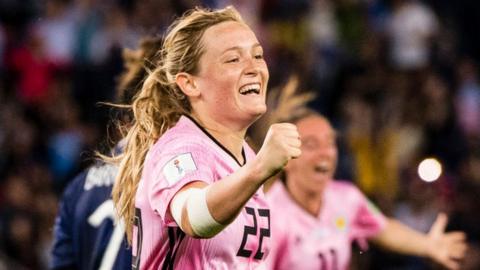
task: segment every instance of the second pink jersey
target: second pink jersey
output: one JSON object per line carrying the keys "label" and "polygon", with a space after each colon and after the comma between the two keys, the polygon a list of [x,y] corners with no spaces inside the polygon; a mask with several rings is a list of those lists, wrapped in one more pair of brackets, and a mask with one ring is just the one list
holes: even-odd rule
{"label": "second pink jersey", "polygon": [[304,269],[339,270],[348,269],[351,255],[351,245],[353,240],[364,240],[379,233],[385,227],[385,218],[354,185],[346,182],[332,181],[326,187],[322,209],[318,218],[308,213],[295,202],[286,189],[283,183],[277,181],[267,195],[271,206],[272,216],[272,248],[268,261],[269,269]]}
{"label": "second pink jersey", "polygon": [[[265,260],[269,252],[270,240],[270,211],[262,190],[259,190],[247,203],[237,218],[221,232],[211,239],[196,239],[185,235],[172,218],[169,212],[169,203],[177,191],[187,183],[199,180],[208,183],[216,182],[238,170],[241,166],[237,160],[207,132],[187,116],[182,116],[176,125],[167,131],[150,150],[146,157],[143,175],[138,188],[135,201],[136,213],[132,247],[133,257],[133,269],[266,269]],[[244,142],[243,152],[246,162],[251,161],[255,155],[249,146]]]}

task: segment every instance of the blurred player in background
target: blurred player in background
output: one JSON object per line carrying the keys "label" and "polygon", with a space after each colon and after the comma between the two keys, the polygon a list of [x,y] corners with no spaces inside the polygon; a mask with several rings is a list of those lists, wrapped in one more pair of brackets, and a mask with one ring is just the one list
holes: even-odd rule
{"label": "blurred player in background", "polygon": [[113,197],[116,208],[125,222],[127,234],[132,241],[133,269],[265,269],[265,259],[268,255],[270,243],[269,208],[261,187],[268,178],[283,167],[288,161],[300,154],[300,141],[295,127],[290,124],[273,124],[257,156],[245,141],[246,129],[266,111],[265,99],[269,74],[263,55],[263,50],[252,30],[247,26],[234,8],[228,7],[224,9],[211,11],[200,9],[191,10],[172,24],[166,34],[162,50],[161,63],[147,78],[132,105],[135,120],[126,137],[125,151],[119,156],[120,164],[119,176],[114,184]]}
{"label": "blurred player in background", "polygon": [[449,269],[460,269],[459,261],[463,258],[466,251],[465,235],[461,232],[444,232],[447,222],[446,214],[440,214],[427,235],[412,230],[394,219],[386,217],[351,183],[333,180],[337,162],[336,134],[328,120],[316,112],[303,109],[302,112],[290,118],[290,122],[296,124],[302,141],[302,155],[297,159],[290,161],[284,169],[283,181],[275,182],[267,194],[271,206],[272,250],[268,260],[271,269],[348,269],[351,255],[351,246],[353,241],[358,241],[362,249],[367,247],[367,239],[388,250],[403,254],[425,257]]}
{"label": "blurred player in background", "polygon": [[[111,194],[118,168],[112,165],[99,162],[81,173],[67,186],[62,198],[54,229],[54,244],[52,252],[52,260],[51,269],[131,269],[131,250],[124,238],[125,233],[123,224],[121,222],[117,224]],[[152,68],[161,44],[161,38],[147,38],[142,40],[137,50],[124,49],[123,56],[125,70],[121,76],[117,88],[117,100],[127,105],[141,86],[147,74],[147,69]],[[126,113],[121,113],[118,120],[126,124],[130,122],[131,116]],[[121,146],[117,146],[116,151],[120,151]]]}

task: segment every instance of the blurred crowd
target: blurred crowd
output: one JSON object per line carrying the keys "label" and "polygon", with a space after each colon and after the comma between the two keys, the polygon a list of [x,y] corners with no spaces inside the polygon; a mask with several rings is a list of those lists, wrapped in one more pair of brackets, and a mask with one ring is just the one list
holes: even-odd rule
{"label": "blurred crowd", "polygon": [[[99,0],[0,0],[0,269],[47,269],[52,238],[52,228],[59,198],[65,186],[75,174],[93,162],[95,150],[104,150],[109,147],[108,138],[112,113],[109,107],[100,103],[114,101],[117,78],[123,67],[122,48],[135,48],[141,36],[161,33],[174,18],[193,6],[219,7],[234,5],[256,32],[265,50],[270,72],[270,88],[281,87],[293,73],[300,77],[300,88],[315,92],[317,97],[308,105],[327,116],[334,124],[339,136],[340,156],[338,178],[352,180],[386,213],[421,231],[427,231],[439,210],[448,213],[450,220],[448,229],[466,231],[472,247],[467,255],[465,269],[480,269],[480,217],[474,208],[480,194],[480,79],[479,75],[480,45],[480,4],[475,1],[355,0]],[[357,269],[431,269],[429,263],[416,259],[385,254],[372,247],[367,253],[357,252]],[[442,165],[442,175],[434,182],[423,182],[417,174],[418,163],[426,157],[435,157]]]}

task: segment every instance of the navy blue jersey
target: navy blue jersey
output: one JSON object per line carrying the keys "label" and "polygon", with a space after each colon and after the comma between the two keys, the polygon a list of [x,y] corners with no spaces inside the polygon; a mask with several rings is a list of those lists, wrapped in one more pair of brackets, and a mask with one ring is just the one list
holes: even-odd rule
{"label": "navy blue jersey", "polygon": [[123,223],[114,224],[114,208],[111,193],[117,171],[116,167],[106,164],[98,166],[93,166],[77,176],[67,187],[60,203],[60,208],[55,222],[51,269],[131,269],[131,250],[128,246],[125,235]]}

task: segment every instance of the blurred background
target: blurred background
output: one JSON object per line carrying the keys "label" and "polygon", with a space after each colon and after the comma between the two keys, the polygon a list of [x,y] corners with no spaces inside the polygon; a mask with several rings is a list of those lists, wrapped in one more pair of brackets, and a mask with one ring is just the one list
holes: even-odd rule
{"label": "blurred background", "polygon": [[[264,47],[270,71],[270,88],[281,87],[294,72],[300,77],[300,88],[317,93],[317,98],[309,105],[331,119],[339,134],[340,159],[337,178],[353,181],[386,213],[419,230],[427,231],[439,211],[446,211],[450,217],[449,230],[465,230],[471,246],[464,269],[479,269],[480,216],[477,210],[480,193],[480,86],[478,65],[480,58],[480,2],[472,0],[447,1],[380,0],[171,0],[0,0],[0,269],[47,269],[52,238],[52,228],[59,198],[65,186],[75,174],[93,162],[93,151],[108,148],[109,118],[112,113],[108,107],[97,103],[114,100],[116,79],[123,68],[121,56],[122,48],[135,48],[140,37],[147,34],[161,34],[174,18],[193,6],[220,7],[233,4],[253,28]],[[354,269],[432,269],[431,265],[415,258],[391,255],[372,248],[367,252],[355,252]],[[440,163],[431,162],[419,168],[419,163],[426,158],[433,158]]]}

